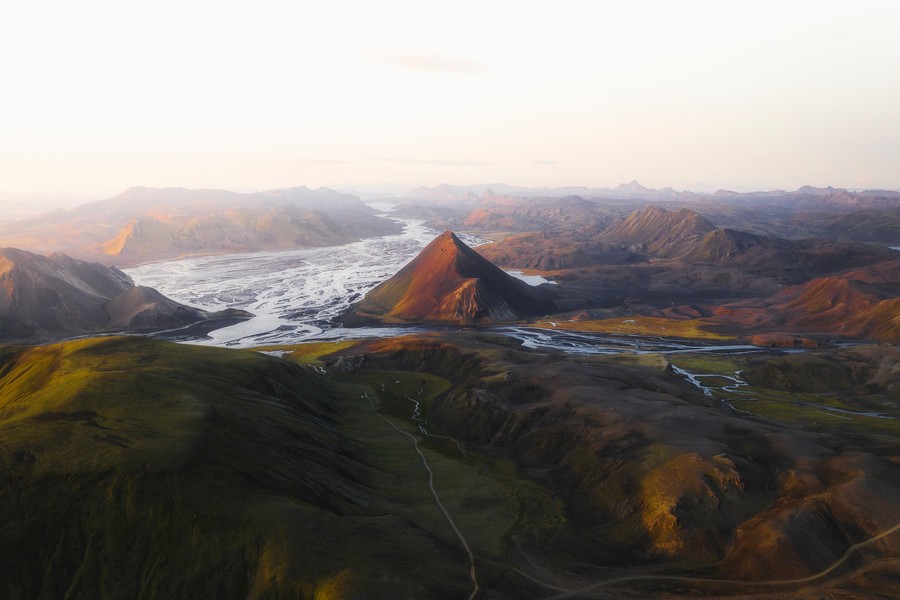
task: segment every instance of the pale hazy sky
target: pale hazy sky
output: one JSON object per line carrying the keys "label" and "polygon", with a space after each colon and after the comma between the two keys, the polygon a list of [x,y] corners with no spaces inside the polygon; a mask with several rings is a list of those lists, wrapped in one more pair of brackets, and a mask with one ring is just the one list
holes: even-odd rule
{"label": "pale hazy sky", "polygon": [[0,21],[0,192],[61,190],[100,195],[134,185],[266,189],[296,185],[365,186],[499,182],[523,185],[612,185],[634,179],[652,187],[796,188],[803,184],[900,189],[900,1],[880,1],[492,1],[167,1],[26,1],[6,3]]}

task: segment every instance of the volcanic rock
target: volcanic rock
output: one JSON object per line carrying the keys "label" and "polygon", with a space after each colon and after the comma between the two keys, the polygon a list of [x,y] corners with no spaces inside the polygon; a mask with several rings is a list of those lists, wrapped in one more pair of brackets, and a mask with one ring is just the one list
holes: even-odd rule
{"label": "volcanic rock", "polygon": [[451,231],[446,231],[430,243],[422,252],[395,275],[368,293],[365,298],[352,307],[356,315],[394,321],[417,321],[464,324],[515,321],[550,312],[555,308],[549,290],[531,286],[507,274],[459,240]]}

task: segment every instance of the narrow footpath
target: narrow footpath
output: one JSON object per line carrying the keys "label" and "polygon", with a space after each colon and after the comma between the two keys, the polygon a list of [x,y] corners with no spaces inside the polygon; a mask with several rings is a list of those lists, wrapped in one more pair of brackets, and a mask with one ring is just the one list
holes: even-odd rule
{"label": "narrow footpath", "polygon": [[476,577],[475,558],[466,539],[459,529],[440,498],[434,486],[434,475],[425,455],[420,448],[417,437],[397,427],[390,419],[379,413],[372,399],[364,388],[362,397],[367,399],[374,413],[396,431],[412,440],[414,448],[428,474],[428,486],[434,501],[459,540],[469,559],[470,568],[469,573],[473,588],[468,600],[473,600],[480,589]]}
{"label": "narrow footpath", "polygon": [[[861,549],[897,532],[900,531],[900,522],[889,529],[847,548],[840,558],[826,568],[808,577],[785,580],[755,581],[741,580],[731,580],[683,576],[647,575],[624,576],[601,581],[576,590],[569,590],[557,595],[552,596],[550,600],[576,597],[614,584],[659,581],[666,581],[692,583],[704,583],[754,587],[768,587],[800,585],[812,582],[825,577],[842,565],[854,554]],[[552,589],[560,589],[546,585]],[[540,583],[536,580],[531,580]]]}

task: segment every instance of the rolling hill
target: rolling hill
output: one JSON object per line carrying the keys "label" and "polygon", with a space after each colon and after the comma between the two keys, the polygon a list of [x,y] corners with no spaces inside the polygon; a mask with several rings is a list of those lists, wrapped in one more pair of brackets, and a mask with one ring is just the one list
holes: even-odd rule
{"label": "rolling hill", "polygon": [[[33,348],[0,348],[0,521],[0,542],[16,551],[0,559],[0,596],[7,598],[323,598],[404,589],[417,596],[434,583],[416,580],[417,555],[443,555],[440,542],[425,539],[400,518],[382,515],[392,503],[377,491],[373,457],[366,459],[359,440],[336,430],[341,414],[334,388],[310,371],[258,353],[178,345],[136,337],[84,339]],[[389,567],[395,560],[412,567],[404,575]],[[427,558],[422,564],[441,572],[447,567]],[[397,541],[392,550],[382,546],[388,535]]]}
{"label": "rolling hill", "polygon": [[817,278],[795,286],[788,287],[771,297],[725,305],[711,310],[714,322],[739,327],[747,333],[774,331],[790,333],[835,335],[896,343],[900,342],[900,300],[895,286],[892,294],[885,293],[889,286],[878,286],[853,278],[858,272],[852,271],[843,275]]}
{"label": "rolling hill", "polygon": [[[456,597],[545,598],[548,589],[574,596],[619,576],[615,597],[676,597],[669,584],[720,597],[839,597],[851,600],[896,595],[896,538],[900,492],[896,476],[896,406],[879,395],[895,389],[896,375],[878,346],[820,355],[807,364],[783,364],[778,354],[746,358],[707,354],[573,357],[522,350],[502,337],[479,330],[281,348],[280,354],[314,369],[255,352],[173,344],[134,336],[95,338],[31,347],[0,347],[0,544],[16,550],[0,558],[0,596],[7,598],[254,598]],[[673,365],[703,374],[709,386],[748,365],[754,382],[729,410],[696,388]],[[802,396],[765,386],[804,387],[825,362],[855,396]],[[878,403],[879,418],[853,408]],[[821,416],[828,407],[855,412]]]}
{"label": "rolling hill", "polygon": [[[896,403],[881,394],[896,396],[896,373],[878,346],[830,352],[825,359],[856,369],[853,401],[840,394],[815,396],[775,390],[767,379],[742,388],[740,396],[728,388],[731,374],[769,359],[780,360],[781,352],[749,358],[712,354],[570,357],[523,352],[488,334],[465,331],[376,340],[341,350],[332,364],[355,364],[376,381],[381,369],[425,371],[453,382],[447,392],[423,404],[420,421],[486,455],[505,457],[554,495],[566,518],[541,522],[543,527],[517,527],[509,560],[529,576],[518,581],[544,585],[532,595],[514,592],[510,597],[547,597],[546,588],[553,585],[562,597],[606,597],[677,598],[685,594],[769,598],[832,596],[853,599],[879,597],[866,586],[864,572],[883,579],[881,591],[896,589],[896,538],[883,538],[864,553],[850,553],[851,546],[887,531],[897,535],[900,509],[895,457]],[[683,369],[702,376],[704,384],[716,389],[708,394],[687,382]],[[675,592],[664,576],[686,570]],[[881,419],[858,407],[880,402]],[[740,406],[740,412],[722,405],[721,398]],[[794,579],[794,585],[766,585]],[[826,413],[832,407],[848,412]],[[661,575],[640,581],[648,573]]]}

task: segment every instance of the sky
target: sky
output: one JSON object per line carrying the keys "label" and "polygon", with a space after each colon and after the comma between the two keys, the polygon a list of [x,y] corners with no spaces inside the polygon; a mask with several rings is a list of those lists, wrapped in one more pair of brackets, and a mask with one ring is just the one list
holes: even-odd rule
{"label": "sky", "polygon": [[740,2],[680,1],[345,1],[50,1],[33,0],[5,5],[0,25],[0,192],[9,197],[110,195],[131,186],[219,188],[247,191],[302,185],[389,191],[422,185],[502,182],[527,186],[611,186],[636,179],[645,186],[684,189],[794,189],[803,185],[900,189],[900,3],[893,0]]}

